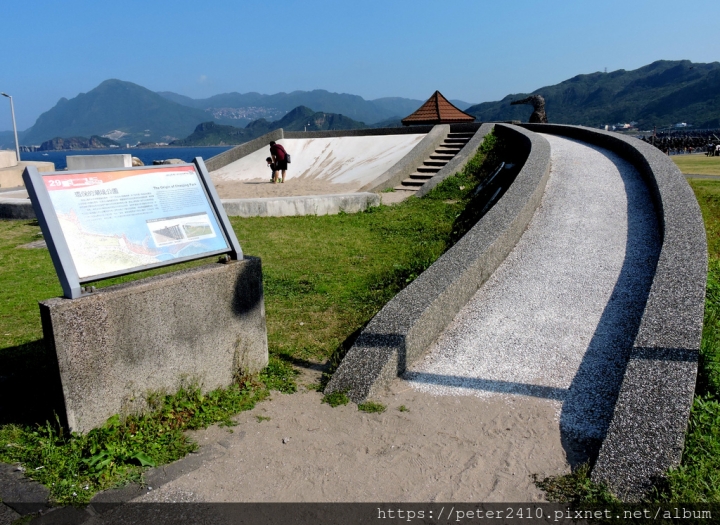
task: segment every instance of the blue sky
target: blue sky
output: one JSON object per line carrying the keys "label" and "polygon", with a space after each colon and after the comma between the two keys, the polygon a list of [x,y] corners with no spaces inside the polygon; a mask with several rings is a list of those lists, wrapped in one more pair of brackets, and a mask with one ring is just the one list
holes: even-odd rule
{"label": "blue sky", "polygon": [[[61,97],[72,98],[111,77],[133,82],[155,91],[172,91],[198,99],[231,91],[270,93],[317,89],[356,94],[368,99],[391,96],[425,99],[437,88],[449,98],[475,103],[500,99],[510,93],[528,92],[580,74],[604,70],[635,69],[659,59],[710,62],[720,60],[717,1],[652,1],[614,0],[592,1],[394,1],[253,1],[119,0],[4,0],[0,6],[1,21],[0,90],[13,95],[19,130],[29,128],[40,114],[54,106]],[[0,130],[12,129],[8,100],[0,97]]]}

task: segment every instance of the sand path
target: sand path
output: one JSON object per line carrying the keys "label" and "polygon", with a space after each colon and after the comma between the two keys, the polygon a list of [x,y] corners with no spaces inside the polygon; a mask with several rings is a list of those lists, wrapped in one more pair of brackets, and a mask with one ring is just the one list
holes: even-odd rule
{"label": "sand path", "polygon": [[209,458],[193,470],[147,492],[139,501],[269,502],[274,501],[537,501],[543,498],[529,476],[565,474],[588,453],[574,443],[596,440],[603,433],[632,330],[643,304],[637,300],[649,286],[658,240],[655,218],[646,188],[633,168],[609,152],[550,135],[553,168],[542,205],[516,248],[421,362],[404,379],[399,378],[379,401],[387,405],[385,414],[365,414],[352,405],[333,408],[321,403],[321,394],[307,390],[293,395],[273,394],[273,399],[239,416],[233,432],[215,427],[194,434]]}

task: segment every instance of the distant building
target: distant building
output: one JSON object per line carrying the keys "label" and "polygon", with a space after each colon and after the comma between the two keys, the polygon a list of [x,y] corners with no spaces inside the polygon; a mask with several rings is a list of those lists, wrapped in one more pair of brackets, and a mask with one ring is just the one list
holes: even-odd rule
{"label": "distant building", "polygon": [[475,117],[460,110],[447,100],[439,91],[435,91],[433,95],[416,111],[402,120],[403,126],[418,125],[433,125],[438,124],[469,123],[475,121]]}
{"label": "distant building", "polygon": [[680,123],[675,124],[675,128],[684,128],[688,126],[688,124],[684,122],[680,122]]}

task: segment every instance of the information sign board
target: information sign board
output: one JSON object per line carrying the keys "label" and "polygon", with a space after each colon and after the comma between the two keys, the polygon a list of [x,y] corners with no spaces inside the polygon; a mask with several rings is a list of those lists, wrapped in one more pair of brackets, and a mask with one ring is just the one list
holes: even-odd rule
{"label": "information sign board", "polygon": [[79,296],[80,284],[152,268],[228,252],[235,258],[242,257],[242,253],[202,161],[199,157],[194,164],[187,164],[72,172],[41,173],[29,166],[23,177],[67,297]]}

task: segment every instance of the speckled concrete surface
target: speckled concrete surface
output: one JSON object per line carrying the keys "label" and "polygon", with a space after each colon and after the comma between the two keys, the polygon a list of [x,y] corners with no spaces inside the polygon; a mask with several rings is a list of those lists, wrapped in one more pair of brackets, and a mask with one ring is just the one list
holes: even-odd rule
{"label": "speckled concrete surface", "polygon": [[652,280],[660,243],[657,220],[647,187],[632,166],[609,151],[560,137],[545,135],[551,145],[553,166],[543,201],[532,222],[510,255],[455,319],[423,361],[411,367],[404,377],[417,389],[439,395],[508,396],[528,396],[545,399],[557,408],[561,431],[566,439],[598,441],[604,436]]}

